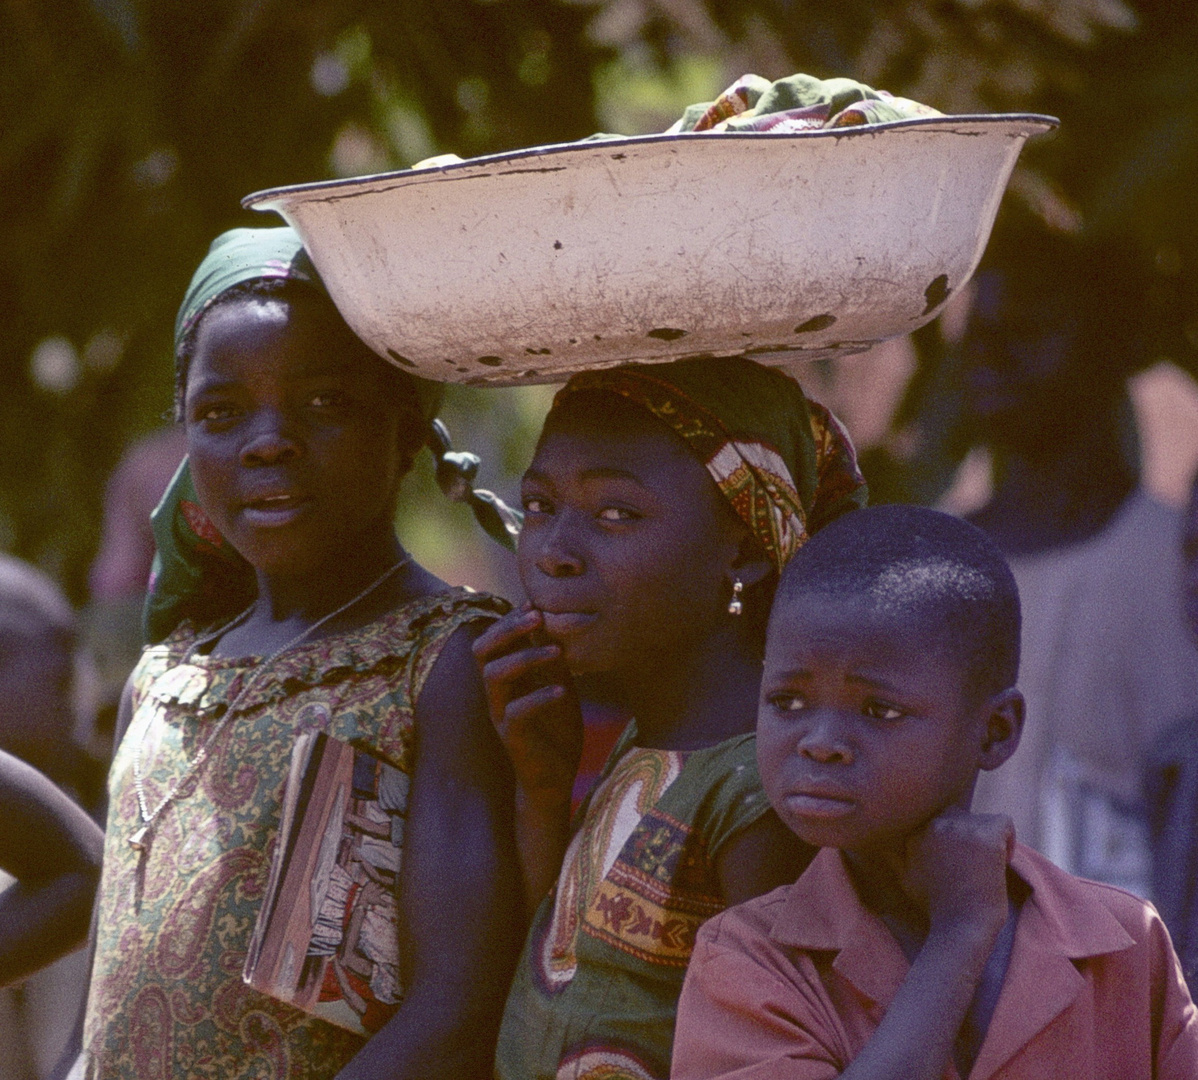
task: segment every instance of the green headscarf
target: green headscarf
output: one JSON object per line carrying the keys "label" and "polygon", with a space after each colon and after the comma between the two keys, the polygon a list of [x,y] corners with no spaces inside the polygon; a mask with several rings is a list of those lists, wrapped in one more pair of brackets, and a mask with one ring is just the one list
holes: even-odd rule
{"label": "green headscarf", "polygon": [[297,234],[289,226],[257,229],[240,228],[227,231],[213,241],[206,256],[195,272],[187,289],[175,322],[174,345],[177,357],[187,335],[207,308],[222,294],[237,285],[251,281],[276,278],[307,282],[324,291],[324,286]]}
{"label": "green headscarf", "polygon": [[[186,617],[202,625],[234,614],[254,598],[256,586],[251,568],[221,535],[200,507],[186,458],[150,518],[157,548],[144,615],[145,635],[150,644],[162,640]],[[304,282],[328,294],[298,235],[290,227],[235,229],[218,236],[194,274],[175,322],[175,351],[178,364],[189,335],[205,311],[222,295],[237,285],[257,280],[284,279]],[[437,460],[437,481],[449,497],[469,504],[486,532],[512,548],[520,517],[489,492],[474,489],[470,483],[480,463],[475,455],[453,452],[445,427],[433,419],[443,397],[443,386],[411,376],[421,416],[429,426],[428,440]]]}
{"label": "green headscarf", "polygon": [[707,358],[652,365],[634,365],[574,375],[554,399],[555,406],[580,390],[616,393],[646,408],[678,434],[708,470],[719,489],[761,544],[778,572],[812,534],[848,510],[865,506],[868,494],[850,438],[838,420],[823,405],[806,398],[798,382],[784,372],[743,358]]}

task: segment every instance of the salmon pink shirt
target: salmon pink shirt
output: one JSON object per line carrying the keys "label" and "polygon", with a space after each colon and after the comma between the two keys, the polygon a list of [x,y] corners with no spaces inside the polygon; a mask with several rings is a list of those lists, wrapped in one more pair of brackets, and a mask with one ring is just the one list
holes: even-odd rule
{"label": "salmon pink shirt", "polygon": [[[839,1075],[868,1043],[910,967],[895,938],[858,897],[839,850],[823,848],[797,882],[717,915],[701,928],[679,1004],[671,1075],[678,1080],[829,1080]],[[1019,914],[1008,970],[990,1025],[968,1080],[1055,1080],[1073,1076],[1090,1080],[1195,1080],[1198,1076],[1198,1017],[1165,928],[1152,906],[1117,888],[1074,878],[1023,845],[1017,845],[1010,868],[1030,889]],[[962,1080],[950,1060],[944,1080]]]}

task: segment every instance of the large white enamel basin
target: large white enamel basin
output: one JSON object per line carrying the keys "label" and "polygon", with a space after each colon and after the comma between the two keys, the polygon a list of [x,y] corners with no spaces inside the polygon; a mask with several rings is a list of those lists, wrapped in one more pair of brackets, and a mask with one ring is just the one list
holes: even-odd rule
{"label": "large white enamel basin", "polygon": [[345,319],[374,350],[416,374],[440,381],[498,385],[562,379],[579,370],[705,355],[747,355],[769,364],[854,352],[921,326],[969,279],[984,249],[1003,191],[1025,139],[1055,126],[1056,120],[1036,114],[923,118],[875,126],[793,134],[686,134],[547,146],[427,169],[268,190],[246,197],[245,206],[278,212],[298,231]]}

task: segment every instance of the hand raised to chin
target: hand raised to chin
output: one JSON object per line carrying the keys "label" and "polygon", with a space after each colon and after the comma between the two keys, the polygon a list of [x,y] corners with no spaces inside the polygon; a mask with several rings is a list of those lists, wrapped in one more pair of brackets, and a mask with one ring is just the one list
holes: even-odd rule
{"label": "hand raised to chin", "polygon": [[1008,906],[1006,871],[1014,846],[1014,826],[1006,815],[978,814],[953,810],[939,815],[908,839],[901,881],[904,890],[927,914],[930,933],[956,928],[972,929],[996,935],[1007,918]]}
{"label": "hand raised to chin", "polygon": [[550,809],[568,808],[583,748],[583,718],[574,682],[563,661],[561,648],[547,638],[541,613],[527,605],[493,624],[474,643],[473,650],[484,680],[491,719],[509,757],[523,798],[535,806]]}

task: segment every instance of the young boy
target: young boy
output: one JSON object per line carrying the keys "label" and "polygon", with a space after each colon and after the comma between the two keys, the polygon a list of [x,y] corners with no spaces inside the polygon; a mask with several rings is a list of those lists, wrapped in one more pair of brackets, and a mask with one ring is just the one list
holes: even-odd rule
{"label": "young boy", "polygon": [[1020,621],[1018,591],[1000,552],[978,528],[921,507],[884,506],[847,515],[812,538],[783,573],[770,624],[759,717],[758,754],[763,783],[776,812],[801,839],[823,848],[797,882],[712,918],[700,931],[680,1003],[673,1060],[673,1076],[821,1080],[829,1078],[1071,1078],[1198,1078],[1198,1021],[1165,928],[1151,906],[1118,889],[1073,878],[1015,841],[1009,818],[969,813],[976,775],[1004,764],[1018,745],[1025,707],[1016,685]]}

